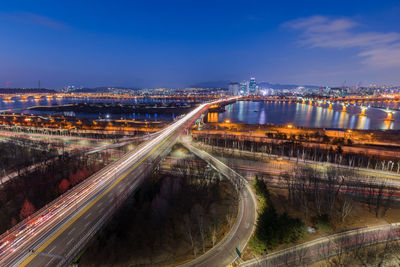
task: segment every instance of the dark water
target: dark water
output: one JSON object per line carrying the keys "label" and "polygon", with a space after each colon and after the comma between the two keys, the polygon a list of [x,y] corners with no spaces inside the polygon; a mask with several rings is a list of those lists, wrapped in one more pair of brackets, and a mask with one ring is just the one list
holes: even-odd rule
{"label": "dark water", "polygon": [[[43,106],[60,105],[80,103],[86,102],[87,103],[119,103],[123,104],[156,103],[163,103],[178,102],[187,103],[187,101],[181,101],[164,99],[160,100],[154,99],[144,99],[140,98],[136,99],[121,100],[117,99],[75,99],[71,98],[55,99],[48,99],[44,98],[37,100],[30,98],[24,102],[19,99],[13,99],[9,101],[1,100],[0,98],[0,111],[9,111],[22,112],[26,114],[34,114],[36,115],[54,113],[52,112],[45,112],[29,110],[28,107],[39,106]],[[111,114],[103,113],[99,114],[67,112],[63,114],[69,116],[74,116],[82,118],[95,119],[101,118],[118,119],[122,118],[126,119],[149,120],[173,120],[176,115],[174,114],[147,114],[143,113],[115,114]]]}
{"label": "dark water", "polygon": [[[345,112],[342,112],[342,106],[338,105],[333,105],[332,109],[328,109],[328,105],[319,106],[299,103],[275,102],[262,102],[240,101],[233,104],[226,106],[226,112],[218,114],[209,114],[208,120],[222,122],[228,119],[234,122],[240,123],[259,124],[271,123],[280,125],[291,124],[298,126],[310,127],[331,128],[362,129],[400,129],[400,112],[393,114],[392,121],[385,120],[387,113],[383,110],[375,108],[369,108],[366,112],[366,116],[359,116],[361,109],[357,106],[349,106]],[[387,107],[386,103],[374,103],[383,107]],[[396,108],[396,106],[390,105],[391,108]]]}
{"label": "dark water", "polygon": [[[360,112],[360,108],[356,106],[349,106],[345,112],[341,111],[342,107],[339,105],[334,105],[330,110],[326,104],[321,106],[297,103],[277,102],[262,102],[240,101],[233,104],[226,106],[226,112],[218,114],[209,114],[209,121],[217,121],[221,122],[229,119],[233,122],[256,124],[274,123],[275,124],[292,124],[298,126],[312,127],[331,128],[366,129],[400,129],[400,112],[393,114],[393,121],[385,121],[387,115],[385,111],[375,108],[369,108],[366,112],[366,116],[359,116]],[[28,107],[39,106],[60,105],[87,102],[92,103],[117,103],[130,104],[163,102],[167,103],[172,100],[136,99],[123,100],[111,99],[78,99],[65,98],[61,99],[42,99],[38,100],[30,99],[23,101],[16,99],[9,101],[0,100],[0,111],[9,110],[14,110],[18,112],[37,114],[41,114],[40,112],[27,110]],[[75,113],[71,112],[66,115],[92,119],[103,118],[117,119],[121,118],[143,120],[173,120],[176,115],[172,114],[101,114]],[[385,108],[399,108],[399,103],[377,102],[379,103],[364,103]]]}

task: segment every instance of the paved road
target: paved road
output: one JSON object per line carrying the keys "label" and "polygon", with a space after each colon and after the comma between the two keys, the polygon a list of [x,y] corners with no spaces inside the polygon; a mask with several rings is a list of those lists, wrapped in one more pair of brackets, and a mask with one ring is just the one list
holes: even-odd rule
{"label": "paved road", "polygon": [[[157,135],[159,132],[155,133],[152,133],[152,134],[135,137],[122,139],[118,143],[110,144],[99,146],[81,151],[82,152],[86,154],[90,154],[98,152],[105,150],[114,149],[129,144],[133,142],[141,139],[146,140]],[[43,165],[48,164],[58,157],[54,157],[56,158],[49,159],[43,162],[36,163],[24,168],[14,172],[8,174],[2,177],[0,177],[0,184],[2,185],[8,182],[16,177],[21,174],[35,170],[37,167]]]}
{"label": "paved road", "polygon": [[[281,164],[283,161],[275,162],[269,162],[253,160],[223,156],[214,156],[219,160],[243,176],[248,182],[252,182],[255,176],[264,177],[264,181],[271,187],[283,188],[287,188],[287,182],[282,180],[281,174],[284,173],[294,174],[290,177],[295,179],[295,165],[291,167],[286,164]],[[368,196],[371,192],[365,189],[365,184],[369,185],[375,183],[379,185],[381,177],[377,174],[373,174],[368,179],[359,179],[357,184],[352,184],[347,187],[341,187],[340,190],[343,193],[349,193]],[[390,181],[384,181],[392,186],[394,190],[391,198],[394,200],[400,201],[400,179],[397,178]],[[176,163],[178,159],[169,156],[166,160],[172,163]],[[193,159],[192,164],[202,164],[202,161]],[[321,190],[325,190],[325,187],[321,185]],[[174,171],[166,167],[170,172]],[[352,178],[350,179],[354,180],[357,178]],[[375,180],[371,178],[377,178]],[[374,193],[378,195],[378,192]]]}
{"label": "paved road", "polygon": [[241,251],[245,248],[251,236],[255,226],[257,216],[256,205],[256,198],[247,182],[242,176],[214,157],[206,152],[193,147],[188,141],[181,142],[193,153],[210,164],[218,171],[229,179],[238,188],[239,196],[239,209],[237,218],[231,230],[228,235],[223,238],[216,246],[194,260],[180,266],[183,267],[192,266],[217,267],[226,266],[232,264],[237,258],[236,247]]}
{"label": "paved road", "polygon": [[188,127],[194,123],[195,119],[207,109],[207,107],[215,102],[201,105],[176,122],[166,128],[157,136],[139,146],[133,151],[114,162],[48,205],[28,219],[22,222],[0,237],[0,266],[16,265],[25,266],[49,266],[66,265],[99,229],[131,192],[137,188],[161,158],[167,154],[179,135]]}
{"label": "paved road", "polygon": [[[229,132],[218,130],[205,130],[199,132],[197,131],[193,133],[196,136],[200,136],[203,134],[209,135],[222,136],[226,139],[234,139],[232,140],[243,138],[257,142],[265,142],[277,144],[282,144],[288,141],[286,140],[269,138],[264,134],[254,132],[249,134],[248,132],[239,132],[229,131]],[[387,148],[376,148],[369,146],[360,147],[343,145],[341,146],[343,151],[349,153],[354,153],[367,154],[395,158],[399,159],[400,155],[397,147],[391,147],[390,150]],[[318,148],[322,148],[328,150],[331,148],[335,149],[339,146],[330,144],[309,142],[302,142],[302,145],[306,147],[320,149]],[[390,143],[384,145],[390,148]]]}
{"label": "paved road", "polygon": [[[375,244],[393,240],[400,240],[400,223],[386,225],[363,228],[344,232],[321,238],[295,246],[266,255],[266,256],[250,260],[239,265],[241,266],[303,266],[338,254],[350,249],[357,247]],[[283,161],[265,163],[265,162],[237,159],[222,157],[215,157],[230,166],[234,166],[239,172],[262,172],[266,170],[271,171],[271,164],[281,164]],[[400,175],[392,173],[373,170],[371,174],[368,169],[356,169],[355,172],[368,173],[378,177],[384,175],[385,179],[389,178],[393,179],[392,184],[398,187],[400,183],[399,179]],[[280,167],[272,166],[277,169],[273,173],[278,174],[287,170],[287,163]],[[310,163],[320,166],[325,166],[326,164],[315,162]],[[269,165],[269,169],[264,167]],[[343,166],[347,169],[349,167]]]}
{"label": "paved road", "polygon": [[265,256],[253,259],[240,264],[241,267],[245,267],[290,266],[305,266],[333,256],[351,249],[359,248],[364,246],[393,241],[400,239],[400,223],[396,223],[394,224],[390,224],[364,228],[344,232],[324,237],[308,242],[268,254]]}
{"label": "paved road", "polygon": [[[361,168],[350,167],[346,165],[341,165],[330,163],[307,160],[299,160],[293,157],[281,157],[274,155],[268,155],[264,153],[257,152],[243,151],[236,149],[225,148],[217,147],[213,147],[209,145],[205,145],[197,142],[194,144],[198,147],[208,151],[213,151],[216,153],[225,153],[238,158],[245,156],[250,158],[261,159],[267,159],[271,161],[269,171],[271,171],[271,167],[278,169],[272,172],[279,173],[283,171],[294,171],[297,165],[302,166],[310,166],[316,169],[325,169],[330,167],[339,168],[346,170],[350,170],[372,180],[376,180],[376,182],[384,180],[388,182],[393,182],[393,185],[397,185],[400,178],[400,173],[390,172],[377,170],[373,169]],[[265,164],[260,162],[260,165]]]}

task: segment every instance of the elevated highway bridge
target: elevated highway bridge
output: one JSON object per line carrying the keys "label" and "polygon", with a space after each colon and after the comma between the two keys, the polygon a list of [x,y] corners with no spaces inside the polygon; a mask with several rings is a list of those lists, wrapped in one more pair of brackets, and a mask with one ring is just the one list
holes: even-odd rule
{"label": "elevated highway bridge", "polygon": [[207,110],[210,105],[230,100],[226,99],[207,103],[200,105],[177,121],[161,131],[152,139],[140,145],[133,151],[128,153],[50,203],[30,217],[20,223],[0,236],[0,266],[67,266],[79,252],[112,215],[131,193],[137,189],[152,170],[168,153],[179,137],[183,133]]}

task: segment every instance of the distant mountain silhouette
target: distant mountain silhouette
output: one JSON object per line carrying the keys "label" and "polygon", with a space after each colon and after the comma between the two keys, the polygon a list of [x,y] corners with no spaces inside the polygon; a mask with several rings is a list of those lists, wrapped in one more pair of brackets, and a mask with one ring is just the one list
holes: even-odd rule
{"label": "distant mountain silhouette", "polygon": [[266,82],[257,83],[262,87],[269,88],[280,90],[285,89],[292,89],[296,88],[300,86],[304,86],[302,87],[313,89],[319,88],[322,86],[309,85],[305,85],[287,84],[273,84]]}
{"label": "distant mountain silhouette", "polygon": [[226,80],[222,80],[218,81],[211,81],[201,82],[187,86],[190,88],[228,88],[230,82],[232,81]]}
{"label": "distant mountain silhouette", "polygon": [[[197,83],[189,86],[189,87],[198,88],[228,88],[229,84],[233,81],[226,80],[223,80],[219,81],[210,81]],[[286,89],[292,89],[301,86],[312,89],[316,88],[320,88],[320,86],[310,85],[306,85],[286,84],[274,84],[266,82],[258,82],[258,84],[262,87],[270,88],[279,90]]]}
{"label": "distant mountain silhouette", "polygon": [[101,86],[103,87],[87,88],[83,88],[74,90],[74,92],[81,93],[100,93],[109,92],[110,90],[109,88],[117,89],[128,90],[136,90],[136,88],[129,88],[118,86]]}

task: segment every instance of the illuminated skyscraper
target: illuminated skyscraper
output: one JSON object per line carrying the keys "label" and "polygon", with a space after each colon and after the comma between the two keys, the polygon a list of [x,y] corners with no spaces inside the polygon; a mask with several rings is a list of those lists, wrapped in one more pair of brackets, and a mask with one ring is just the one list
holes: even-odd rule
{"label": "illuminated skyscraper", "polygon": [[240,95],[248,95],[249,83],[246,81],[244,81],[240,83]]}
{"label": "illuminated skyscraper", "polygon": [[253,77],[250,78],[249,87],[248,85],[249,89],[249,94],[252,95],[256,95],[258,93],[257,90],[257,86],[256,79]]}

